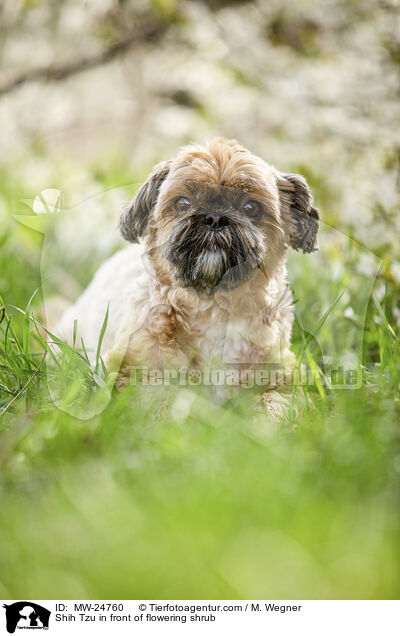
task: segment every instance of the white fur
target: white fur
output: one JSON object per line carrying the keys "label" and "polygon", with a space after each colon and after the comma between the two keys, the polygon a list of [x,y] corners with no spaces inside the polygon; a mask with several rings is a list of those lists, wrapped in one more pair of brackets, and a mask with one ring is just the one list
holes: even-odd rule
{"label": "white fur", "polygon": [[117,253],[101,266],[88,287],[74,305],[67,310],[55,330],[56,335],[72,343],[74,321],[78,321],[77,342],[83,339],[90,358],[94,360],[101,328],[109,305],[109,317],[101,352],[107,362],[114,356],[119,363],[129,351],[161,307],[166,310],[185,304],[186,329],[192,334],[190,352],[186,357],[176,356],[177,367],[181,364],[193,365],[195,359],[196,365],[217,367],[244,364],[250,366],[264,362],[279,362],[286,364],[292,355],[289,350],[291,328],[293,317],[291,303],[291,295],[286,286],[286,270],[283,264],[278,270],[280,277],[270,279],[262,293],[252,294],[251,281],[243,283],[234,291],[218,292],[212,296],[198,295],[194,290],[177,287],[163,289],[153,274],[142,245],[132,245]]}

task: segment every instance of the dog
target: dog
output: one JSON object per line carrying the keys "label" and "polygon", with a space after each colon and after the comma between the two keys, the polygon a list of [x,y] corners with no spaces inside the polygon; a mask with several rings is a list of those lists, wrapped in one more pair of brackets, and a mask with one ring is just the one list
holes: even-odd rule
{"label": "dog", "polygon": [[77,302],[65,312],[56,330],[58,336],[70,342],[77,320],[77,343],[82,337],[90,357],[94,358],[107,307],[109,311],[107,327],[102,343],[101,355],[107,368],[117,374],[123,384],[139,366],[157,370],[180,369],[240,369],[239,383],[244,382],[250,371],[271,365],[289,369],[295,364],[290,345],[293,316],[292,297],[287,280],[286,258],[288,246],[308,254],[318,248],[319,214],[305,179],[300,175],[283,173],[243,147],[237,141],[216,138],[203,145],[190,145],[182,148],[175,157],[156,166],[120,218],[120,228],[123,238],[133,244],[117,253],[102,266]]}

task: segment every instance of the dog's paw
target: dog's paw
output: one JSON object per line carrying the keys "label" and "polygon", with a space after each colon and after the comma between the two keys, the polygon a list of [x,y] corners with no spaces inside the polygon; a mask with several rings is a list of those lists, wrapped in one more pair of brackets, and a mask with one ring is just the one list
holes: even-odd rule
{"label": "dog's paw", "polygon": [[256,412],[267,414],[270,418],[281,419],[288,415],[291,405],[291,401],[290,396],[276,390],[270,390],[261,394],[257,400],[256,407]]}

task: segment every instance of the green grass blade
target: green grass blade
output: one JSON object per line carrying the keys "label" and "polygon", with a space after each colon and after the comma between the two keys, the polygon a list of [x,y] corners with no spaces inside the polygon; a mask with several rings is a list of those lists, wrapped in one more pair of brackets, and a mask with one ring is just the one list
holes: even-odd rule
{"label": "green grass blade", "polygon": [[108,304],[105,316],[100,333],[100,334],[97,347],[96,356],[95,373],[98,374],[100,359],[101,348],[105,332],[107,327],[109,315],[109,304]]}

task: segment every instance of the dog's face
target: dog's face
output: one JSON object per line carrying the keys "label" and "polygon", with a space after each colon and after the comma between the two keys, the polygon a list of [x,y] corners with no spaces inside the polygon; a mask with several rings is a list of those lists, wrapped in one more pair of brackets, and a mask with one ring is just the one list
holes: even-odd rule
{"label": "dog's face", "polygon": [[186,182],[184,187],[176,183],[165,189],[166,205],[162,207],[163,236],[166,240],[163,255],[172,266],[175,277],[180,284],[211,292],[217,287],[221,289],[233,288],[242,281],[251,279],[255,269],[262,266],[269,242],[268,238],[272,241],[278,229],[273,217],[265,210],[263,203],[245,190],[212,183]]}
{"label": "dog's face", "polygon": [[269,275],[280,261],[287,245],[308,252],[317,249],[318,212],[312,205],[311,193],[304,179],[298,175],[284,175],[233,141],[217,139],[208,143],[206,147],[194,146],[184,147],[175,159],[158,165],[121,218],[121,232],[125,239],[134,241],[143,236],[151,252],[156,252],[169,268],[174,279],[180,285],[211,293],[218,289],[231,289],[252,278],[258,269]]}

